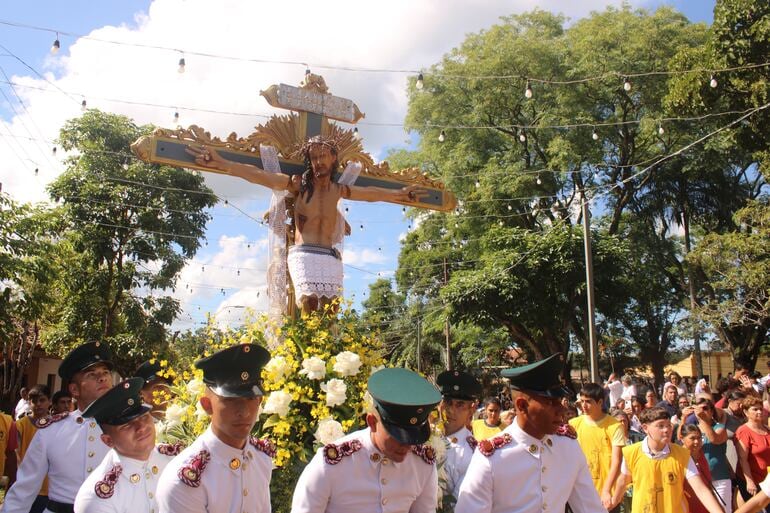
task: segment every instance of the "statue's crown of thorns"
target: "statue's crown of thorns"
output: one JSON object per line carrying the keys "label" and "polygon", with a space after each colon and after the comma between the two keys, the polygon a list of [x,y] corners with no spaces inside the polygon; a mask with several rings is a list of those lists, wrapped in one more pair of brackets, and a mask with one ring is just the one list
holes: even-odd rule
{"label": "statue's crown of thorns", "polygon": [[340,142],[337,137],[320,135],[316,135],[307,140],[295,153],[296,156],[309,157],[309,152],[311,147],[320,145],[328,148],[336,154],[339,154],[339,144]]}

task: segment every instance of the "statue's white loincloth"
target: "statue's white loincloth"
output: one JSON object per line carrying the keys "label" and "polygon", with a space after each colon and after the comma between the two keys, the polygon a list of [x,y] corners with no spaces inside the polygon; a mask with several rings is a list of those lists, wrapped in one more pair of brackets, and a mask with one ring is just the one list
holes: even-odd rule
{"label": "statue's white loincloth", "polygon": [[296,303],[301,307],[300,300],[302,296],[322,298],[330,298],[342,295],[343,273],[343,264],[338,252],[334,249],[321,246],[307,245],[294,245],[289,248],[287,262],[289,271],[295,291]]}

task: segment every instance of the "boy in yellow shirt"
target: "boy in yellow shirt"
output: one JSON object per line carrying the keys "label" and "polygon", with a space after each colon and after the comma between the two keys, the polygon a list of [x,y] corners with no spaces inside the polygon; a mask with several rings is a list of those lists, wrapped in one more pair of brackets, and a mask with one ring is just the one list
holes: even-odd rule
{"label": "boy in yellow shirt", "polygon": [[[39,384],[30,388],[28,395],[30,404],[32,408],[31,414],[19,418],[16,422],[16,426],[18,433],[18,439],[17,456],[19,465],[20,465],[37,430],[37,423],[43,419],[48,419],[51,403],[51,394],[48,386]],[[48,501],[48,477],[43,480],[39,493],[30,510],[30,513],[42,513]]]}
{"label": "boy in yellow shirt", "polygon": [[579,395],[579,403],[583,414],[568,421],[577,433],[577,440],[586,458],[594,485],[601,499],[603,506],[609,510],[613,505],[612,489],[619,474],[622,457],[622,448],[625,444],[625,436],[622,425],[619,421],[603,412],[602,407],[604,396],[604,390],[600,385],[593,383],[586,383],[581,389]]}
{"label": "boy in yellow shirt", "polygon": [[621,466],[621,475],[617,481],[613,498],[613,504],[620,504],[627,485],[634,484],[634,489],[631,513],[664,512],[677,512],[688,513],[688,503],[684,493],[684,482],[687,481],[705,508],[711,513],[723,513],[723,509],[699,474],[688,450],[678,445],[671,444],[672,426],[668,412],[664,408],[655,407],[644,411],[639,415],[643,430],[647,435],[642,441],[623,448],[623,460]]}

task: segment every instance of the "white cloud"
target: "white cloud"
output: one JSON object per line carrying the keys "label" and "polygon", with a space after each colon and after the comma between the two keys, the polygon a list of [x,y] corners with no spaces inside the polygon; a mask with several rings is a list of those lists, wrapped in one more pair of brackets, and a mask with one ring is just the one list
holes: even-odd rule
{"label": "white cloud", "polygon": [[[360,127],[366,149],[380,159],[384,148],[402,145],[407,136],[401,127],[383,127],[365,123],[402,123],[407,109],[406,80],[410,73],[359,72],[325,69],[321,65],[375,69],[421,70],[430,66],[470,34],[491,26],[502,16],[539,7],[577,18],[609,4],[618,5],[621,0],[586,0],[579,2],[560,0],[394,0],[387,2],[285,0],[281,2],[258,2],[246,0],[154,0],[147,13],[118,26],[104,26],[73,42],[65,39],[58,57],[46,59],[45,80],[31,74],[11,77],[26,108],[0,125],[0,134],[21,137],[3,137],[10,144],[0,145],[0,180],[3,190],[22,202],[45,199],[44,187],[62,171],[63,151],[51,156],[52,141],[67,119],[80,115],[80,102],[85,98],[89,106],[130,116],[139,124],[151,123],[170,128],[174,111],[180,111],[180,125],[198,124],[223,139],[232,131],[246,137],[265,116],[276,112],[257,93],[275,83],[297,84],[303,77],[304,64],[268,64],[257,60],[305,62],[325,78],[333,94],[354,100],[367,117]],[[255,291],[264,290],[265,270],[264,246],[245,248],[234,235],[219,239],[220,251],[204,264],[190,264],[184,269],[175,295],[185,302],[185,311],[198,310],[194,303],[213,302],[221,290],[210,283],[233,289],[217,308],[234,311],[238,305],[264,308],[264,293],[257,299]],[[239,205],[258,198],[267,207],[267,191],[228,177],[206,174],[206,182],[219,195]],[[347,250],[344,261],[352,265],[383,264],[387,258],[373,250]],[[180,52],[156,47],[185,49],[186,73],[176,73]],[[198,56],[194,51],[252,61]],[[260,208],[248,207],[254,217]],[[127,43],[112,44],[95,39]]]}

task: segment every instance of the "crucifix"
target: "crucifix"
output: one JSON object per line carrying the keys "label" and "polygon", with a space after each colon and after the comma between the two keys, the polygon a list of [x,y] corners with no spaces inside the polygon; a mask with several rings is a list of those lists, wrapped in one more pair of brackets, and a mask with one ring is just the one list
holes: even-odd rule
{"label": "crucifix", "polygon": [[[186,129],[156,129],[152,135],[141,138],[132,145],[133,152],[144,161],[231,175],[271,188],[274,193],[269,219],[270,231],[281,241],[271,245],[268,287],[269,300],[285,313],[295,315],[294,302],[306,312],[321,308],[340,293],[342,282],[341,256],[337,246],[346,232],[344,218],[337,208],[340,199],[382,201],[441,211],[451,211],[456,205],[456,197],[443,184],[430,178],[416,167],[391,172],[386,162],[375,164],[372,157],[364,151],[356,131],[343,128],[329,120],[355,124],[364,116],[353,102],[330,94],[323,78],[308,72],[300,88],[284,84],[273,85],[260,93],[272,106],[293,111],[288,115],[275,115],[244,139],[232,132],[224,141],[193,125]],[[287,212],[288,224],[282,212]]]}

